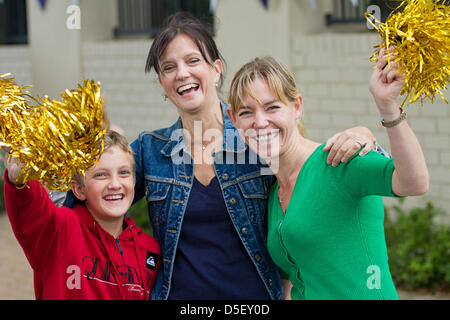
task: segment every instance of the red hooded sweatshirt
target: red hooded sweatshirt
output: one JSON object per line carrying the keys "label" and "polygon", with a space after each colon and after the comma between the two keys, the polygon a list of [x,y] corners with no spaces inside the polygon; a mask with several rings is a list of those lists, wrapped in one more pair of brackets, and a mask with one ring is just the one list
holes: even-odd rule
{"label": "red hooded sweatshirt", "polygon": [[117,239],[101,228],[84,206],[78,205],[73,209],[55,206],[45,191],[37,181],[30,181],[27,187],[20,189],[9,183],[5,171],[5,199],[6,209],[15,235],[23,249],[34,272],[34,284],[36,299],[148,299],[155,280],[159,264],[160,248],[156,240],[137,227],[131,218],[124,218],[124,230]]}

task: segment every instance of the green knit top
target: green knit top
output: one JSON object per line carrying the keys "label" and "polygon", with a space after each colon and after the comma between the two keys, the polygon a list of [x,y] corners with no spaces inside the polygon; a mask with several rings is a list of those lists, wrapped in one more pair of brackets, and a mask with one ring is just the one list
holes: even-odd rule
{"label": "green knit top", "polygon": [[398,299],[388,266],[388,259],[384,233],[384,210],[381,196],[395,196],[391,190],[391,181],[394,168],[393,160],[372,151],[364,157],[357,155],[335,168],[325,162],[329,152],[323,152],[323,143],[311,155],[304,164],[297,178],[291,199],[285,215],[280,207],[278,195],[278,182],[274,184],[269,194],[268,231],[268,250],[274,262],[278,265],[282,278],[290,280],[293,285],[291,295],[293,299]]}

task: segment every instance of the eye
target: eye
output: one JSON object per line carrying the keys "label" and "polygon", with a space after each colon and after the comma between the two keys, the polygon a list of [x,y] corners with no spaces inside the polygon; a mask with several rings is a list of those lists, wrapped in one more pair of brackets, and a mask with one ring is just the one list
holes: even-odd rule
{"label": "eye", "polygon": [[194,64],[200,62],[200,59],[198,58],[191,58],[191,60],[190,58],[188,62],[191,64]]}
{"label": "eye", "polygon": [[241,117],[246,116],[251,114],[251,110],[248,108],[243,108],[238,112],[238,116]]}
{"label": "eye", "polygon": [[266,111],[267,110],[270,111],[274,111],[279,109],[281,107],[274,105],[267,107]]}
{"label": "eye", "polygon": [[131,173],[131,171],[126,169],[120,171],[120,175],[130,175]]}
{"label": "eye", "polygon": [[162,72],[165,73],[169,72],[174,69],[174,66],[169,64],[165,64],[167,65],[163,65],[161,68]]}
{"label": "eye", "polygon": [[94,177],[97,178],[103,178],[107,175],[106,174],[102,172],[98,172],[94,174]]}

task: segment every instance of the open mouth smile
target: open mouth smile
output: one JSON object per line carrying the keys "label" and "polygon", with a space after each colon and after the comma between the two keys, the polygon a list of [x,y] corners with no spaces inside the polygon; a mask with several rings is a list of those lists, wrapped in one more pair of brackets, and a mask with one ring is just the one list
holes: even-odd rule
{"label": "open mouth smile", "polygon": [[274,132],[271,132],[267,134],[261,134],[250,138],[258,142],[262,142],[263,143],[271,141],[279,136],[279,132],[278,131]]}
{"label": "open mouth smile", "polygon": [[183,94],[198,90],[199,86],[200,85],[192,83],[190,84],[189,84],[182,86],[177,89],[177,93],[180,95],[184,95]]}
{"label": "open mouth smile", "polygon": [[123,200],[124,198],[124,194],[116,194],[114,195],[108,195],[103,198],[104,200],[112,202],[120,200]]}

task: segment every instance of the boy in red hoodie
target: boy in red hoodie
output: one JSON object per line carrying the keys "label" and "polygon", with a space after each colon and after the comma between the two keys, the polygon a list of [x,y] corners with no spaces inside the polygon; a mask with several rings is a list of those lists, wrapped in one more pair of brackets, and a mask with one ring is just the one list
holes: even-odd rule
{"label": "boy in red hoodie", "polygon": [[7,211],[13,230],[31,265],[34,272],[34,283],[36,299],[148,299],[155,280],[159,263],[160,247],[156,241],[137,227],[131,218],[124,217],[132,203],[134,195],[135,173],[133,152],[124,137],[113,131],[107,131],[105,138],[105,148],[97,164],[88,170],[84,176],[80,175],[73,178],[71,188],[75,195],[85,205],[78,205],[71,209],[54,205],[38,181],[30,181],[24,188],[20,182],[19,171],[20,165],[17,160],[5,161],[5,202]]}

